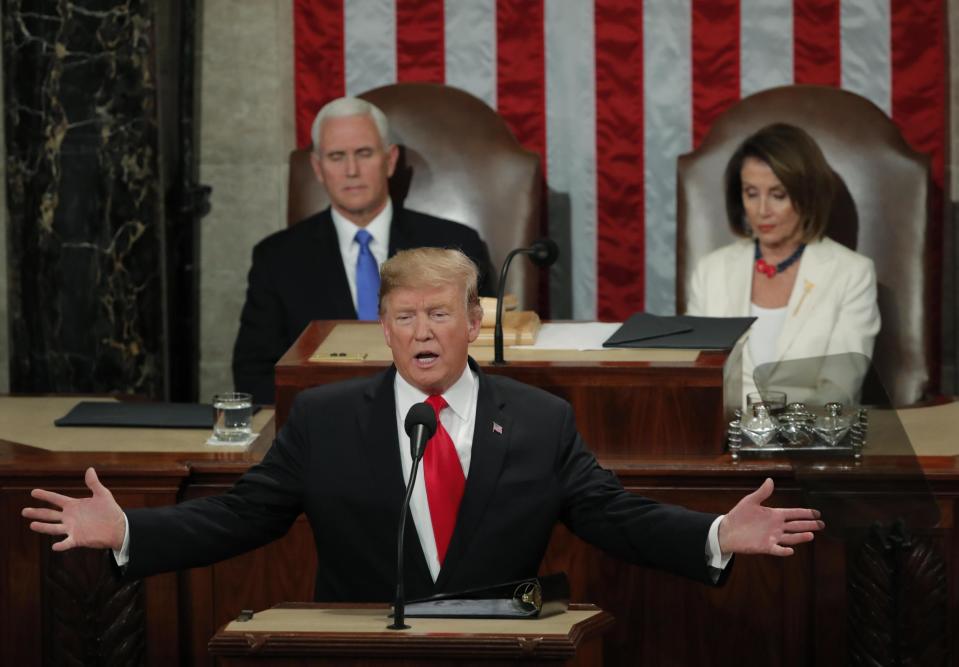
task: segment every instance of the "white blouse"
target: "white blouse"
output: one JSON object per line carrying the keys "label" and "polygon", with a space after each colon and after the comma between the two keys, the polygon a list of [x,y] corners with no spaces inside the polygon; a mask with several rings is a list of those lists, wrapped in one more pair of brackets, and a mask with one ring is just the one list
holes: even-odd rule
{"label": "white blouse", "polygon": [[749,330],[748,343],[751,356],[755,367],[778,360],[777,349],[777,342],[787,315],[787,307],[773,308],[766,308],[750,303],[750,315],[757,318]]}

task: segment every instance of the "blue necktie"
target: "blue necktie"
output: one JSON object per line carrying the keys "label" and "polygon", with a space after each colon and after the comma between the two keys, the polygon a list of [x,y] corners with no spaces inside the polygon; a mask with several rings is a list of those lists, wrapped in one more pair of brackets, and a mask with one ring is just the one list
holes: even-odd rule
{"label": "blue necktie", "polygon": [[359,320],[378,320],[378,295],[380,280],[377,263],[369,247],[370,243],[373,239],[372,235],[364,229],[360,229],[355,236],[355,240],[360,246],[356,267],[357,311]]}

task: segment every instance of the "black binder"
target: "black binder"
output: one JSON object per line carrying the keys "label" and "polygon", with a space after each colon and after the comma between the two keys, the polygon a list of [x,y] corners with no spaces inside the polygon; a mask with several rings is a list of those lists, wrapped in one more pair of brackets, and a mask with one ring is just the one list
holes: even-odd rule
{"label": "black binder", "polygon": [[56,426],[169,428],[213,429],[213,407],[208,404],[119,401],[81,401],[62,417],[53,421]]}
{"label": "black binder", "polygon": [[561,613],[569,607],[569,584],[565,572],[548,575],[447,594],[442,594],[408,603],[405,608],[406,618],[541,618]]}
{"label": "black binder", "polygon": [[604,342],[604,347],[727,350],[732,348],[736,342],[755,320],[755,317],[706,317],[684,316],[658,316],[646,313],[636,313],[629,318],[611,337]]}

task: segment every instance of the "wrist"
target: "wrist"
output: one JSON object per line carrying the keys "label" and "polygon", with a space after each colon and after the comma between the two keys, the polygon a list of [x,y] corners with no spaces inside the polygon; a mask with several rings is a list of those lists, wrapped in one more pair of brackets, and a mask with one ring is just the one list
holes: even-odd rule
{"label": "wrist", "polygon": [[111,548],[116,551],[121,551],[126,536],[127,524],[125,515],[122,510],[119,511],[115,526]]}

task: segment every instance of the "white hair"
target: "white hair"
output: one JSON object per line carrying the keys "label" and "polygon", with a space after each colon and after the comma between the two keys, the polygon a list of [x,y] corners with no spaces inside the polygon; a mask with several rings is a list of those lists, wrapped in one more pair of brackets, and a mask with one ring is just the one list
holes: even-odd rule
{"label": "white hair", "polygon": [[314,151],[319,150],[320,130],[323,122],[327,119],[353,116],[366,115],[371,117],[377,130],[384,148],[389,145],[389,131],[387,117],[378,107],[365,100],[354,97],[340,97],[324,105],[316,115],[311,128],[311,137]]}

